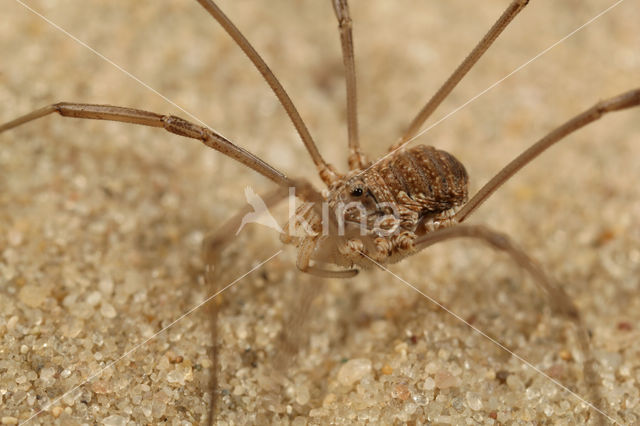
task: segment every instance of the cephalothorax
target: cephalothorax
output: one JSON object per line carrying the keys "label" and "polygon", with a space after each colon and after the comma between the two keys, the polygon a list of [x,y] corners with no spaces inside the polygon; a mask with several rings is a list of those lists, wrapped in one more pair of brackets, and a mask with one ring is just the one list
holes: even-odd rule
{"label": "cephalothorax", "polygon": [[[339,26],[347,86],[348,158],[349,172],[342,174],[325,162],[299,113],[284,89],[264,61],[242,34],[212,0],[197,1],[213,16],[246,54],[266,80],[291,119],[327,188],[322,193],[302,179],[291,179],[274,167],[210,129],[177,117],[117,106],[71,103],[57,103],[35,111],[0,126],[0,133],[52,113],[75,118],[108,120],[161,128],[178,135],[198,140],[263,175],[278,185],[278,190],[263,197],[268,207],[286,198],[291,188],[296,190],[295,195],[305,202],[282,235],[283,241],[295,245],[298,250],[297,266],[302,271],[321,276],[344,277],[354,276],[358,269],[395,262],[439,241],[454,238],[475,238],[509,254],[516,262],[532,274],[538,284],[550,295],[555,307],[572,318],[579,326],[582,349],[588,349],[588,338],[575,307],[561,288],[544,273],[538,264],[501,234],[480,225],[462,225],[463,221],[508,179],[548,148],[569,134],[611,112],[640,105],[640,87],[599,102],[554,129],[507,165],[468,200],[468,176],[462,164],[450,154],[429,146],[408,146],[425,122],[513,19],[527,4],[528,0],[513,0],[483,38],[412,121],[402,137],[390,147],[387,156],[369,163],[360,149],[357,124],[355,67],[350,19],[347,0],[332,0]],[[220,252],[231,240],[245,212],[241,211],[204,243],[207,262],[214,264]],[[597,394],[592,401],[598,405]]]}

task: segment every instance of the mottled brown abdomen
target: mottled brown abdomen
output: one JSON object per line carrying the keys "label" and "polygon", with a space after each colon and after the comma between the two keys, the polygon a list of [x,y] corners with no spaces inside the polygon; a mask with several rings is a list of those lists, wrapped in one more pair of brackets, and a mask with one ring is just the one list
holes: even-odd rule
{"label": "mottled brown abdomen", "polygon": [[421,145],[397,152],[385,160],[375,165],[364,172],[363,177],[367,187],[371,190],[377,202],[388,202],[403,205],[411,204],[414,210],[421,214],[442,212],[461,205],[467,200],[467,192],[468,176],[464,167],[453,155],[430,146]]}

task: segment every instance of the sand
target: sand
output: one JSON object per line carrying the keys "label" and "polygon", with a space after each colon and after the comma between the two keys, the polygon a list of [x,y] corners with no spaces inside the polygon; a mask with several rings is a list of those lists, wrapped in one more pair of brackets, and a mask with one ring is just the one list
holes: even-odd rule
{"label": "sand", "polygon": [[[244,204],[245,185],[260,193],[273,187],[267,180],[199,144],[157,130],[119,124],[48,117],[0,136],[0,423],[63,424],[207,424],[212,338],[209,308],[201,307],[155,336],[214,292],[203,280],[200,241]],[[216,424],[432,423],[437,424],[575,424],[595,420],[595,410],[438,307],[387,271],[367,271],[352,280],[313,280],[295,270],[295,250],[282,247],[274,230],[250,224],[224,255],[217,286],[234,285],[214,300],[220,307],[218,344],[220,359],[215,417]],[[639,273],[640,269],[640,109],[611,115],[568,138],[519,174],[471,218],[509,234],[559,281],[578,306],[591,333],[604,412],[621,425],[640,421]],[[194,1],[146,2],[28,1],[33,8],[185,110],[290,175],[306,177],[319,184],[305,150],[272,93],[240,51]],[[639,9],[628,0],[436,126],[416,141],[449,150],[468,166],[472,192],[523,149],[558,124],[602,99],[636,87],[640,68]],[[362,145],[374,157],[381,154],[508,3],[492,0],[470,8],[467,1],[380,1],[353,1]],[[472,241],[452,241],[433,247],[389,269],[583,398],[589,395],[582,373],[582,358],[571,324],[550,312],[549,303],[527,275],[503,255]],[[0,123],[59,100],[131,106],[190,118],[185,113],[15,2],[6,1],[0,31]],[[336,25],[329,2],[219,2],[280,77],[327,159],[345,169],[346,135],[343,76]],[[537,0],[529,6],[429,121],[433,124],[578,27],[614,2]],[[293,330],[300,294],[311,286],[318,292],[305,323]],[[300,352],[282,365],[282,329],[298,335]]]}

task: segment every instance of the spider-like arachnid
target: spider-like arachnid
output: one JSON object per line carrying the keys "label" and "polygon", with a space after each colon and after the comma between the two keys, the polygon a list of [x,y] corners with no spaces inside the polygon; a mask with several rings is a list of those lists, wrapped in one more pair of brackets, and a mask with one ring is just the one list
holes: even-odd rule
{"label": "spider-like arachnid", "polygon": [[[115,188],[108,186],[110,185],[105,185],[105,192],[109,193],[113,193],[117,194],[123,192],[127,192],[131,190],[130,188],[123,189],[123,188],[116,186]],[[152,182],[152,184],[156,185],[162,188],[160,189],[162,190],[158,190],[159,194],[158,197],[162,196],[160,195],[165,195],[164,192],[164,188],[166,188],[167,183],[159,182]],[[77,197],[73,194],[68,194],[68,201],[70,204],[68,208],[69,210],[73,210],[73,203]],[[161,241],[162,244],[166,244],[167,245],[171,244],[171,240],[169,237],[174,234],[168,231],[165,235],[167,236],[167,240],[163,242]],[[163,198],[163,202],[165,202],[169,207],[171,204],[171,196],[166,194],[166,198]],[[107,227],[107,231],[98,229],[96,230],[88,229],[89,234],[93,234],[93,232],[99,233],[103,231],[106,235],[106,232],[110,230]],[[83,186],[83,182],[80,178],[76,183],[78,190],[82,190]],[[56,187],[62,184],[54,179],[50,184]],[[82,155],[80,151],[75,153],[70,153],[70,158],[72,158],[77,155]],[[100,395],[99,387],[96,387],[93,391],[95,395]],[[242,395],[235,395],[234,397],[239,401],[243,400],[242,399]],[[157,215],[158,213],[153,208],[149,208],[152,213],[152,215]],[[110,388],[109,392],[106,392],[107,395],[110,395],[116,392]],[[109,315],[109,310],[108,308],[104,308],[107,318]],[[115,223],[122,223],[120,222],[124,219],[120,219],[116,218]],[[227,390],[232,396],[234,395],[231,391],[234,389],[227,389]],[[123,229],[125,230],[121,231],[126,233],[126,229],[131,229],[131,225],[128,226],[130,227]],[[63,157],[61,160],[62,164],[66,163],[65,162]],[[147,244],[142,243],[142,247],[147,247]],[[143,185],[147,184],[144,182],[139,182],[139,184]],[[215,102],[215,99],[210,99],[209,102]],[[322,86],[322,81],[319,81],[318,85]],[[127,183],[133,186],[134,182],[129,182]],[[297,413],[301,412],[303,411],[298,411],[298,408],[295,408],[295,409]],[[97,130],[98,131],[99,131],[97,126],[92,128]],[[90,215],[85,212],[84,215],[87,216],[92,216]],[[378,145],[380,141],[376,140],[376,145]],[[437,146],[439,146],[439,144],[435,142],[433,144]],[[62,374],[62,370],[61,372],[56,372],[56,374]],[[162,396],[158,397],[160,401],[162,400]],[[127,156],[125,154],[120,157],[122,158]],[[21,238],[15,237],[16,241],[20,239]],[[321,80],[321,76],[318,76],[318,80]],[[64,379],[65,377],[64,373],[61,378]],[[106,154],[105,157],[105,161],[110,161],[106,158]],[[81,216],[83,215],[83,211],[80,211]],[[59,146],[56,146],[55,149],[59,149]],[[117,374],[113,376],[114,380],[117,375]],[[402,398],[401,398],[397,398],[395,399],[402,400]],[[130,197],[134,197],[134,195],[129,195]],[[132,279],[131,279],[128,281],[136,281]],[[20,229],[19,225],[16,229]],[[117,253],[113,253],[114,257]],[[108,287],[108,283],[104,286]],[[451,399],[455,401],[455,397]],[[277,408],[273,410],[277,412]],[[123,164],[122,168],[126,167]],[[192,177],[197,178],[197,175]],[[189,211],[189,208],[184,209]],[[89,241],[91,241],[91,238],[88,238]],[[61,301],[64,298],[60,297]],[[99,399],[99,396],[94,397]],[[133,164],[131,164],[131,166],[136,166]],[[416,144],[420,141],[413,143]],[[38,137],[42,138],[42,135]],[[142,143],[146,145],[146,142]],[[273,163],[273,160],[269,162]],[[464,392],[461,394],[464,396]],[[341,395],[338,392],[337,395]],[[315,399],[318,396],[314,396]],[[175,235],[173,238],[176,239]],[[230,398],[233,400],[235,398]],[[363,71],[359,71],[360,73]],[[112,226],[116,226],[114,225],[112,224]],[[90,298],[90,300],[94,300],[92,299]],[[382,83],[379,84],[383,85]],[[63,175],[61,176],[64,176],[64,172]],[[91,263],[90,261],[87,262]],[[434,49],[436,49],[435,46]],[[58,145],[58,143],[55,144]],[[20,244],[17,245],[20,246]],[[237,401],[236,404],[238,404]],[[128,136],[127,139],[129,138]],[[380,138],[383,139],[385,138]],[[165,185],[164,187],[162,186]],[[61,275],[64,276],[66,275]],[[164,392],[167,393],[169,392]]]}

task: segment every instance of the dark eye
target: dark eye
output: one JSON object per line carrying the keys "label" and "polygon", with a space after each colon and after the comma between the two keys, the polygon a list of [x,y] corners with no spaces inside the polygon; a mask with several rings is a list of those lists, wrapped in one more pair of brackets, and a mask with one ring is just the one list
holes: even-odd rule
{"label": "dark eye", "polygon": [[351,195],[355,197],[358,197],[362,195],[363,193],[363,189],[358,187],[356,188],[355,188],[351,191]]}

